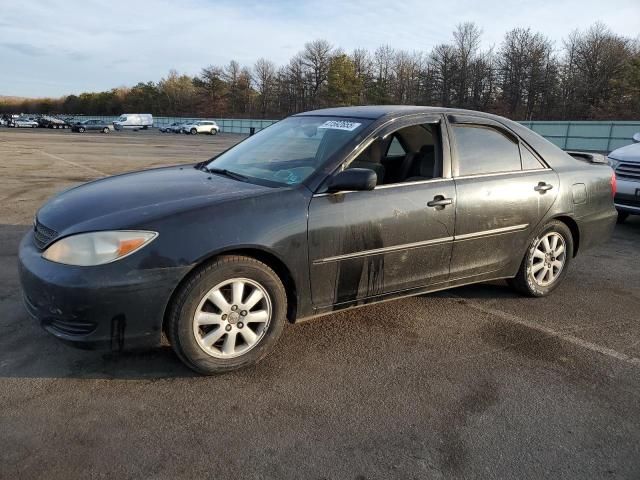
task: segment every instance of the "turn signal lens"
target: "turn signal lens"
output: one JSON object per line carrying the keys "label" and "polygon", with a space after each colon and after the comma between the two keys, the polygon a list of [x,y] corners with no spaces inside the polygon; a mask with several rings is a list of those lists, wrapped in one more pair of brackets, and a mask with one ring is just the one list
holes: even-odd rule
{"label": "turn signal lens", "polygon": [[104,231],[79,234],[66,237],[53,243],[43,254],[43,258],[54,262],[79,266],[91,266],[105,264],[122,258],[138,250],[156,238],[158,234],[154,232],[138,231]]}

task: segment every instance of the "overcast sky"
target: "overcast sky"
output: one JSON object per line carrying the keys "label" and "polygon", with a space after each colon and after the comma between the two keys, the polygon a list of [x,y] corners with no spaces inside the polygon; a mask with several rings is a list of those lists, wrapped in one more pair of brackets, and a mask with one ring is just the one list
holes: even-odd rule
{"label": "overcast sky", "polygon": [[560,47],[562,38],[573,29],[586,27],[600,19],[618,33],[636,38],[640,30],[640,0],[537,0],[515,1],[489,0],[478,1],[432,0],[282,0],[278,1],[228,0],[82,0],[0,0],[0,95],[41,97],[110,89],[117,86],[131,86],[140,81],[159,80],[173,67],[182,73],[197,74],[202,67],[213,64],[226,65],[232,58],[250,66],[258,57],[266,57],[281,65],[302,48],[306,41],[322,38],[348,51],[358,47],[373,49],[384,43],[398,49],[427,51],[436,44],[448,41],[456,24],[474,20],[483,30],[483,46],[499,45],[505,32],[516,26],[530,27],[547,35]]}

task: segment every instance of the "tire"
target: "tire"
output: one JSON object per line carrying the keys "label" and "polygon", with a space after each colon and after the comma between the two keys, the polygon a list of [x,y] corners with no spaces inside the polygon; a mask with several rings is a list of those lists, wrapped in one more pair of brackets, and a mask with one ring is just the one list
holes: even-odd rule
{"label": "tire", "polygon": [[192,135],[196,135],[198,133],[196,128],[192,128],[190,131],[190,132]]}
{"label": "tire", "polygon": [[629,213],[628,212],[618,211],[617,222],[619,224],[623,224],[627,219],[629,215]]}
{"label": "tire", "polygon": [[[169,308],[165,328],[168,339],[179,358],[193,370],[204,375],[223,373],[252,365],[264,358],[273,348],[281,334],[286,322],[287,300],[285,289],[280,279],[272,269],[260,261],[245,256],[222,256],[209,263],[198,268],[178,290]],[[237,283],[244,283],[243,293],[239,293],[234,289]],[[197,325],[197,317],[213,323]],[[218,307],[208,298],[217,298],[216,303],[223,307]],[[264,295],[252,306],[252,299]]]}
{"label": "tire", "polygon": [[78,130],[79,133],[83,133],[85,132],[85,128],[84,127],[80,127]]}
{"label": "tire", "polygon": [[217,133],[217,129],[212,129],[210,133],[212,135],[217,135],[218,131]]}
{"label": "tire", "polygon": [[110,133],[110,129],[107,127],[106,127],[102,129],[102,131],[105,135],[106,134]]}
{"label": "tire", "polygon": [[[566,224],[557,220],[553,220],[545,225],[530,243],[522,261],[517,275],[513,278],[508,280],[509,285],[522,294],[533,297],[540,297],[547,296],[561,284],[567,273],[569,265],[573,256],[574,247],[572,234]],[[547,249],[545,239],[552,248],[556,237],[556,249]],[[563,245],[562,254],[558,253]],[[558,261],[562,265],[558,269]]]}

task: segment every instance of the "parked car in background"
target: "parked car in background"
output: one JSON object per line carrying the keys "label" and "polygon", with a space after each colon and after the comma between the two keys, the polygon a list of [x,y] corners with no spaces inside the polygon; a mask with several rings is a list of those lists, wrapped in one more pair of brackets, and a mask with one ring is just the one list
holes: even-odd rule
{"label": "parked car in background", "polygon": [[12,126],[18,128],[34,128],[38,127],[38,122],[34,120],[25,118],[16,118],[18,119],[13,119]]}
{"label": "parked car in background", "polygon": [[153,116],[150,114],[124,114],[119,117],[119,119],[113,122],[113,125],[116,130],[120,130],[129,129],[134,130],[147,129],[153,127]]}
{"label": "parked car in background", "polygon": [[527,296],[546,297],[562,283],[576,254],[608,240],[615,225],[615,176],[603,157],[571,156],[521,124],[498,116],[464,110],[421,107],[373,106],[324,109],[298,114],[274,124],[210,160],[104,178],[56,195],[37,212],[33,227],[22,240],[19,251],[20,275],[26,309],[53,335],[67,341],[123,349],[159,345],[164,331],[180,360],[203,375],[228,371],[256,363],[273,348],[287,321],[296,322],[348,308],[490,280],[507,279],[512,287]]}
{"label": "parked car in background", "polygon": [[609,153],[608,158],[609,163],[615,172],[617,180],[617,192],[615,198],[615,206],[618,212],[618,222],[622,223],[627,219],[629,215],[640,215],[640,131],[633,136],[634,143],[615,150]]}
{"label": "parked car in background", "polygon": [[186,120],[188,121],[183,121],[176,124],[170,127],[169,131],[172,133],[182,133],[184,126],[188,124],[193,122],[193,120]]}
{"label": "parked car in background", "polygon": [[73,132],[83,133],[87,131],[100,131],[106,134],[110,133],[114,127],[112,125],[102,120],[94,119],[88,119],[75,123],[71,128]]}
{"label": "parked car in background", "polygon": [[184,122],[173,122],[173,123],[159,127],[158,130],[163,133],[169,133],[173,132],[173,128],[177,127],[181,128],[183,126]]}
{"label": "parked car in background", "polygon": [[199,120],[194,122],[183,125],[182,130],[183,133],[195,135],[200,133],[204,133],[208,134],[215,135],[219,132],[220,128],[215,121],[205,120]]}
{"label": "parked car in background", "polygon": [[64,120],[56,117],[43,115],[43,116],[39,118],[38,123],[41,128],[60,129],[64,129],[71,128],[71,124]]}

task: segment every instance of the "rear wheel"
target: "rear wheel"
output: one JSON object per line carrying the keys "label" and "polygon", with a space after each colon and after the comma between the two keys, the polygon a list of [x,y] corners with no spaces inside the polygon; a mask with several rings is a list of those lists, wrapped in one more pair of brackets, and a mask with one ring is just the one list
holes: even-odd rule
{"label": "rear wheel", "polygon": [[619,224],[620,224],[624,223],[627,219],[629,215],[629,213],[621,211],[618,211],[617,222]]}
{"label": "rear wheel", "polygon": [[102,131],[105,135],[106,134],[110,133],[110,129],[108,127],[104,127]]}
{"label": "rear wheel", "polygon": [[282,332],[286,319],[287,302],[284,286],[273,270],[263,263],[252,258],[240,256],[224,256],[196,271],[178,291],[169,311],[165,330],[172,346],[183,362],[195,371],[207,375],[229,371],[255,364],[270,352]]}
{"label": "rear wheel", "polygon": [[85,128],[84,127],[80,127],[78,130],[79,133],[83,133],[85,132]]}
{"label": "rear wheel", "polygon": [[214,130],[213,128],[210,133],[211,135],[215,135],[219,132],[216,131],[218,130],[214,128]]}
{"label": "rear wheel", "polygon": [[573,239],[570,229],[562,222],[555,220],[546,224],[531,242],[523,259],[516,277],[509,280],[509,284],[518,291],[528,296],[541,297],[550,294],[562,281],[566,275],[570,261],[573,256]]}

